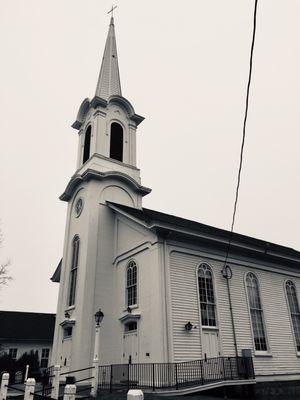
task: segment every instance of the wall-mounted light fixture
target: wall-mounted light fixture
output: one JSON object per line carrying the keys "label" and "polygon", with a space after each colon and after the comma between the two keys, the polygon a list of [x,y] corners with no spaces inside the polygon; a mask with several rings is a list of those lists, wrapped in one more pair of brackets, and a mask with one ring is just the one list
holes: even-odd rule
{"label": "wall-mounted light fixture", "polygon": [[193,329],[193,325],[190,321],[186,323],[185,326],[185,330],[187,331],[191,331]]}

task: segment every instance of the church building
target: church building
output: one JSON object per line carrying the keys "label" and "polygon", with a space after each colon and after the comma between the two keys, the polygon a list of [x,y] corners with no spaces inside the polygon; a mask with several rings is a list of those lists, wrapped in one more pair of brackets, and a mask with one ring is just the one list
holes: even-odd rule
{"label": "church building", "polygon": [[122,95],[117,53],[114,20],[112,16],[110,23],[95,96],[82,102],[76,120],[72,126],[78,133],[77,168],[59,199],[68,203],[63,257],[52,278],[53,282],[59,282],[59,292],[52,360],[52,364],[60,364],[65,371],[74,370],[92,365],[95,349],[95,314],[100,308],[104,314],[98,339],[100,365],[138,363],[166,363],[205,359],[222,356],[252,355],[257,379],[280,379],[284,376],[300,376],[300,252],[289,248],[233,232],[230,252],[225,269],[224,262],[230,236],[229,231],[149,209],[143,208],[143,198],[152,191],[141,183],[140,171],[136,164],[136,135],[144,118],[135,112],[133,105]]}

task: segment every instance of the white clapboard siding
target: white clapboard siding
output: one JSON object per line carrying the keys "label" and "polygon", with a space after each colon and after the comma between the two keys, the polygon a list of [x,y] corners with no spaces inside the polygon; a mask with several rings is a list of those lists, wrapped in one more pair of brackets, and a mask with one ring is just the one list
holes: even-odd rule
{"label": "white clapboard siding", "polygon": [[[254,272],[259,279],[261,300],[263,307],[266,330],[270,351],[268,356],[254,356],[255,371],[257,375],[300,373],[300,360],[297,356],[285,293],[284,282],[289,278],[286,274],[264,271],[258,268],[249,268],[232,264],[233,277],[230,281],[230,286],[239,355],[242,349],[251,348],[254,355],[254,348],[245,285],[245,273]],[[182,252],[172,252],[170,257],[171,293],[174,357],[175,361],[180,361],[201,358],[201,332],[197,289],[196,268],[202,262],[207,262],[212,268],[214,275],[215,293],[217,301],[217,311],[222,354],[226,356],[234,356],[234,350],[231,320],[228,299],[226,281],[221,274],[222,263]],[[189,320],[199,328],[192,331],[192,336],[184,331],[184,324]],[[300,291],[300,278],[291,278],[296,285],[299,295]]]}
{"label": "white clapboard siding", "polygon": [[[172,318],[173,324],[172,328],[173,334],[173,349],[175,362],[201,359],[201,344],[199,324],[198,294],[197,291],[195,265],[191,258],[177,252],[171,253],[170,260],[171,299],[172,309]],[[189,321],[198,328],[186,333],[184,325]]]}

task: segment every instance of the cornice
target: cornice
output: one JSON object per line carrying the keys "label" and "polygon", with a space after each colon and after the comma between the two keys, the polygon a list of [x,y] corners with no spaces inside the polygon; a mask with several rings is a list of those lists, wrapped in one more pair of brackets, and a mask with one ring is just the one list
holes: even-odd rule
{"label": "cornice", "polygon": [[125,182],[131,186],[135,190],[143,196],[150,193],[151,189],[138,184],[135,180],[128,175],[124,173],[117,171],[100,172],[92,169],[88,169],[81,174],[77,174],[72,177],[69,182],[63,194],[59,198],[60,200],[65,201],[69,201],[72,197],[75,192],[77,187],[83,182],[86,182],[90,180],[97,180],[101,181],[110,178],[117,178]]}
{"label": "cornice", "polygon": [[[84,99],[80,106],[75,122],[71,125],[73,129],[79,130],[82,126],[84,122],[86,116],[91,107],[96,110],[98,108],[106,109],[110,104],[116,104],[121,106],[125,110],[129,118],[137,127],[145,118],[135,113],[135,111],[131,103],[127,99],[122,96],[116,95],[112,95],[114,96],[110,96],[108,100],[106,100],[98,96],[94,96],[92,100],[88,98]],[[101,111],[101,115],[105,115],[103,111]]]}

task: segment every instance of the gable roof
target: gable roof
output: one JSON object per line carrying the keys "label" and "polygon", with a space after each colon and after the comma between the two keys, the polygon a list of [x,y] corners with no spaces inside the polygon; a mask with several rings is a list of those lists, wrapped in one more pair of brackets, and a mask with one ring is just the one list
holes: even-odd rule
{"label": "gable roof", "polygon": [[[195,221],[145,208],[138,209],[111,202],[107,202],[110,207],[116,211],[120,212],[138,221],[150,229],[154,229],[158,234],[163,233],[172,232],[177,233],[177,237],[186,238],[190,236],[197,236],[207,242],[223,243],[226,247],[230,236],[230,231],[203,224]],[[232,233],[232,249],[236,248],[244,249],[250,253],[255,251],[264,255],[264,259],[268,258],[273,261],[277,258],[284,259],[290,261],[291,266],[300,268],[300,252],[291,248],[237,233]]]}
{"label": "gable roof", "polygon": [[19,341],[53,341],[55,322],[55,314],[11,311],[0,311],[0,340]]}

